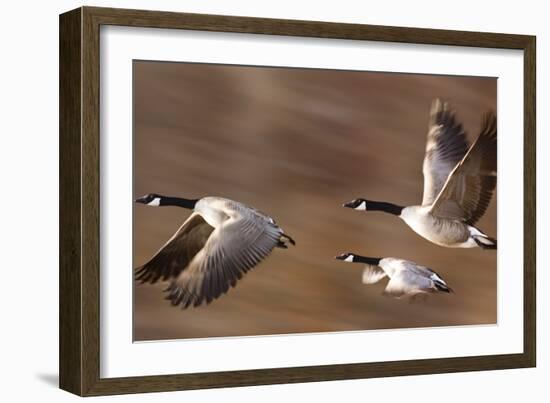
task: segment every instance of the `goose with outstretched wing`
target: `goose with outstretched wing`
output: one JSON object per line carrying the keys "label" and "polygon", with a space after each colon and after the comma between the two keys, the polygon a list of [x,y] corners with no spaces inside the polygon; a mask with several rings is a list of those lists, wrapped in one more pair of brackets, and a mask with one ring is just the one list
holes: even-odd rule
{"label": "goose with outstretched wing", "polygon": [[149,194],[136,200],[136,202],[152,206],[177,206],[194,210],[193,212],[170,239],[148,262],[136,269],[134,278],[143,283],[155,283],[160,280],[171,282],[166,290],[168,299],[173,305],[185,308],[211,302],[225,293],[232,287],[250,270],[267,257],[275,247],[287,249],[288,243],[295,245],[294,240],[283,231],[272,218],[251,207],[235,201],[219,197],[206,197],[199,199],[188,199]]}

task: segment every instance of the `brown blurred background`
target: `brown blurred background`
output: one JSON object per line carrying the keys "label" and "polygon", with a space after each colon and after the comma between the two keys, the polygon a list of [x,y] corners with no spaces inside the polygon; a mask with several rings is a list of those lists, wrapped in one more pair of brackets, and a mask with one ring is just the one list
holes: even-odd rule
{"label": "brown blurred background", "polygon": [[[363,213],[340,207],[342,203],[358,197],[395,202],[402,205],[420,204],[422,196],[422,168],[430,103],[435,96],[450,99],[471,140],[477,136],[482,112],[490,108],[496,110],[496,79],[484,78],[280,68],[251,67],[135,61],[134,72],[134,197],[153,192],[180,197],[224,196],[251,205],[273,216],[281,227],[297,241],[296,247],[285,250],[277,249],[224,296],[209,305],[182,310],[170,306],[162,291],[166,283],[134,286],[134,341],[148,340],[417,327],[496,323],[496,251],[442,248],[419,237],[396,217],[377,212]],[[431,295],[425,302],[411,303],[382,296],[387,279],[369,287],[361,283],[362,266],[333,260],[335,255],[347,251],[369,256],[398,257],[412,260],[436,270],[455,291],[453,295]],[[189,215],[190,211],[174,207],[154,208],[134,204],[134,267],[143,264],[159,249]],[[489,209],[477,226],[496,238],[496,194]]]}

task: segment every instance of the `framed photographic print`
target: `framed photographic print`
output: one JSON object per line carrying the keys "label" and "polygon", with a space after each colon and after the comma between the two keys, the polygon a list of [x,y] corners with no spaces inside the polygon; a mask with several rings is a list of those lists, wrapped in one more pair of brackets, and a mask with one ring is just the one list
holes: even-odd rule
{"label": "framed photographic print", "polygon": [[82,396],[529,367],[535,366],[535,37],[519,35],[83,7],[60,15],[60,388]]}

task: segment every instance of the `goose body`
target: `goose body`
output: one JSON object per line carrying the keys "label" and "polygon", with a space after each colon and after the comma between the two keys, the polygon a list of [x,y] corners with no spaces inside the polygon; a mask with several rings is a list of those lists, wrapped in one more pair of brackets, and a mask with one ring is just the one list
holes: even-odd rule
{"label": "goose body", "polygon": [[268,256],[275,247],[287,249],[287,242],[295,244],[293,240],[280,228],[272,218],[251,207],[236,201],[219,197],[205,197],[201,199],[185,199],[150,194],[136,200],[136,202],[153,206],[177,206],[190,209],[194,211],[164,246],[146,263],[136,269],[136,279],[144,283],[155,283],[160,280],[170,281],[167,298],[172,304],[183,308],[200,305],[204,302],[208,303],[226,293],[247,272]]}
{"label": "goose body", "polygon": [[474,227],[464,223],[462,221],[438,217],[432,214],[428,206],[410,206],[404,208],[399,217],[414,231],[418,234],[431,242],[440,246],[460,248],[469,248],[478,246],[473,236],[488,237]]}
{"label": "goose body", "polygon": [[489,112],[483,118],[480,133],[475,142],[469,148],[462,125],[456,121],[454,114],[449,108],[448,104],[435,99],[431,109],[426,152],[423,164],[424,186],[422,204],[414,206],[402,206],[392,203],[373,201],[360,198],[344,204],[344,206],[358,210],[382,211],[398,216],[415,232],[431,242],[444,247],[462,248],[481,247],[485,249],[496,249],[496,241],[475,227],[475,223],[483,216],[491,200],[496,184],[497,156],[497,135],[496,116]]}
{"label": "goose body", "polygon": [[408,297],[415,297],[421,294],[436,293],[450,293],[452,290],[441,277],[434,271],[429,268],[407,260],[392,257],[380,258],[367,257],[353,254],[348,252],[336,257],[336,259],[352,263],[359,263],[365,266],[363,273],[362,280],[364,284],[373,284],[378,282],[388,276],[389,281],[385,289],[384,294],[397,298]]}

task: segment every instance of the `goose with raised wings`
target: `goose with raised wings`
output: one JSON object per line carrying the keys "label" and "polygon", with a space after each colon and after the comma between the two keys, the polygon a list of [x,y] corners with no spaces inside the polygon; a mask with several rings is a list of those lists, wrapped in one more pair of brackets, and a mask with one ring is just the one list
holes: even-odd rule
{"label": "goose with raised wings", "polygon": [[486,249],[496,249],[498,243],[475,226],[476,222],[483,216],[491,200],[497,181],[497,127],[496,116],[491,112],[486,113],[483,117],[479,136],[469,148],[463,125],[457,122],[455,115],[447,103],[438,99],[433,102],[431,110],[426,150],[423,165],[424,187],[422,205],[402,206],[392,203],[368,200],[361,198],[345,203],[344,207],[352,208],[356,210],[381,211],[398,216],[412,229],[418,234],[431,242],[444,247],[463,248],[480,247]]}

